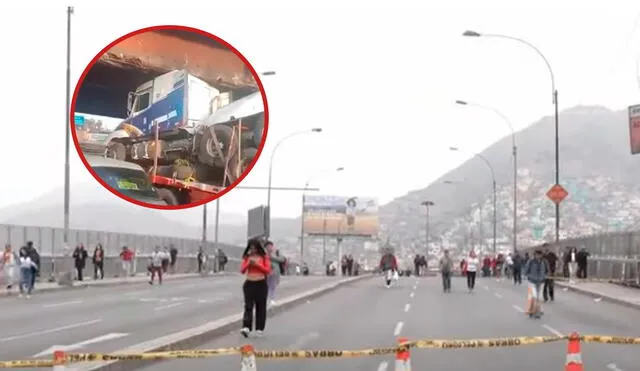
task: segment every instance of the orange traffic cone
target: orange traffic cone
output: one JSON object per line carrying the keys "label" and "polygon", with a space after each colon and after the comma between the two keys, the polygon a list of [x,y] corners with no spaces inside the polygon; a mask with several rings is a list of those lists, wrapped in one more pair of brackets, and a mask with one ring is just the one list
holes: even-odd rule
{"label": "orange traffic cone", "polygon": [[[410,353],[409,348],[404,349],[396,351],[395,371],[411,371]],[[403,338],[398,338],[398,345],[402,345],[408,342],[407,338],[401,337]]]}
{"label": "orange traffic cone", "polygon": [[566,358],[565,371],[583,371],[583,367],[582,362],[580,344],[580,339],[578,334],[574,332],[569,335],[568,350]]}
{"label": "orange traffic cone", "polygon": [[249,344],[242,346],[241,351],[241,355],[242,357],[241,362],[241,371],[256,371],[257,369],[254,351],[254,347]]}
{"label": "orange traffic cone", "polygon": [[59,351],[55,350],[53,356],[53,366],[52,370],[55,371],[62,371],[66,370],[66,355],[63,351]]}

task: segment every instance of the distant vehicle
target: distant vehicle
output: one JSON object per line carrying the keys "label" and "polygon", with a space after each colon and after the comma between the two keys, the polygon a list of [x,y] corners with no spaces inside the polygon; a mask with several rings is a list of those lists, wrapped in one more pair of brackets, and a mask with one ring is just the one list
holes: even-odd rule
{"label": "distant vehicle", "polygon": [[85,159],[102,180],[115,190],[124,195],[145,203],[159,205],[168,205],[160,196],[157,189],[152,183],[142,167],[133,163],[106,158],[95,155],[85,155]]}
{"label": "distant vehicle", "polygon": [[105,140],[107,157],[139,164],[148,172],[154,166],[158,175],[179,180],[190,180],[222,187],[232,183],[241,176],[256,155],[263,135],[264,117],[264,104],[261,93],[257,91],[232,102],[230,93],[222,92],[184,70],[173,70],[142,84],[133,92],[129,93],[127,109],[129,115]]}

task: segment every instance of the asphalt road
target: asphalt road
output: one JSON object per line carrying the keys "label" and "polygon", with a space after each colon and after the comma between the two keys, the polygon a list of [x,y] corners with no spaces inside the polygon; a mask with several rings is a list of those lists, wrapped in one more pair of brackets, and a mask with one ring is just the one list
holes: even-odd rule
{"label": "asphalt road", "polygon": [[[480,279],[475,294],[466,293],[462,279],[454,278],[452,294],[442,294],[438,277],[417,279],[410,278],[401,279],[398,287],[384,288],[381,279],[364,280],[339,289],[332,293],[268,319],[266,332],[263,338],[246,340],[235,331],[200,348],[217,348],[238,346],[251,341],[257,350],[359,349],[393,345],[397,336],[405,336],[412,340],[425,338],[462,339],[514,336],[550,336],[573,331],[592,334],[640,335],[639,312],[561,290],[557,293],[556,302],[545,307],[545,316],[540,320],[530,319],[522,313],[526,298],[526,289],[490,279]],[[542,345],[532,345],[515,348],[471,349],[412,349],[411,360],[413,369],[494,371],[499,370],[513,370],[532,371],[563,369],[567,348],[566,341]],[[263,371],[276,371],[377,370],[394,370],[394,356],[347,359],[257,360],[257,369]],[[582,344],[582,352],[586,370],[637,371],[640,347],[616,345]],[[236,370],[240,368],[239,356],[223,356],[218,358],[168,361],[146,367],[143,371],[196,371],[208,369]]]}
{"label": "asphalt road", "polygon": [[[242,307],[241,288],[242,276],[223,276],[196,278],[166,282],[161,286],[157,285],[151,286],[147,283],[97,288],[89,288],[37,294],[26,300],[13,297],[0,299],[0,360],[40,358],[50,358],[52,354],[45,351],[55,345],[63,346],[75,345],[74,351],[111,352],[200,325],[210,321],[240,312]],[[313,289],[336,279],[324,277],[305,277],[287,276],[282,279],[279,295],[285,296]]]}

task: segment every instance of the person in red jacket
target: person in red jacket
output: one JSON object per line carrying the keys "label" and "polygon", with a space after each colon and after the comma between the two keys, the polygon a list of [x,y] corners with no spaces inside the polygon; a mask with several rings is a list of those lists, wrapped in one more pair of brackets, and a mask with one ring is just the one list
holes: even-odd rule
{"label": "person in red jacket", "polygon": [[241,273],[246,275],[246,279],[243,285],[244,305],[243,326],[240,333],[245,337],[249,336],[253,329],[253,314],[255,307],[255,336],[262,336],[266,323],[268,291],[267,278],[271,272],[271,263],[269,257],[264,248],[261,241],[257,239],[250,239],[242,256]]}

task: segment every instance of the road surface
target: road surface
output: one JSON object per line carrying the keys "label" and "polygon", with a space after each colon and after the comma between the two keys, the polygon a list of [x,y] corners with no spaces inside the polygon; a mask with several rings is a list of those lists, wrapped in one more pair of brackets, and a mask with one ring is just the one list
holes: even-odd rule
{"label": "road surface", "polygon": [[[476,293],[469,294],[464,291],[462,278],[454,278],[452,294],[441,293],[439,278],[401,278],[399,287],[385,289],[378,277],[346,286],[313,301],[269,318],[264,338],[246,340],[237,333],[228,334],[200,348],[214,348],[238,346],[251,341],[258,350],[356,349],[392,346],[397,336],[405,336],[412,340],[425,338],[460,339],[518,336],[549,336],[576,331],[587,334],[640,335],[639,311],[599,301],[576,293],[558,291],[555,303],[546,305],[543,320],[531,320],[522,313],[526,297],[526,289],[492,279],[479,279]],[[440,349],[412,349],[411,360],[413,369],[426,370],[469,370],[480,371],[511,370],[531,371],[563,370],[567,348],[566,342],[525,346],[517,348],[469,349],[448,350]],[[394,356],[347,359],[257,360],[257,369],[261,371],[394,370]],[[586,370],[637,371],[640,346],[583,344],[582,352]],[[239,356],[225,356],[217,358],[167,361],[146,367],[143,371],[161,371],[240,370]]]}
{"label": "road surface", "polygon": [[[0,299],[0,360],[51,358],[51,347],[57,345],[64,346],[75,345],[69,351],[111,352],[139,343],[201,325],[207,322],[240,312],[242,307],[241,288],[242,276],[219,276],[167,281],[161,286],[146,283],[43,293],[24,299],[9,297]],[[280,295],[285,296],[315,288],[335,279],[324,277],[304,277],[288,276],[283,278]]]}

